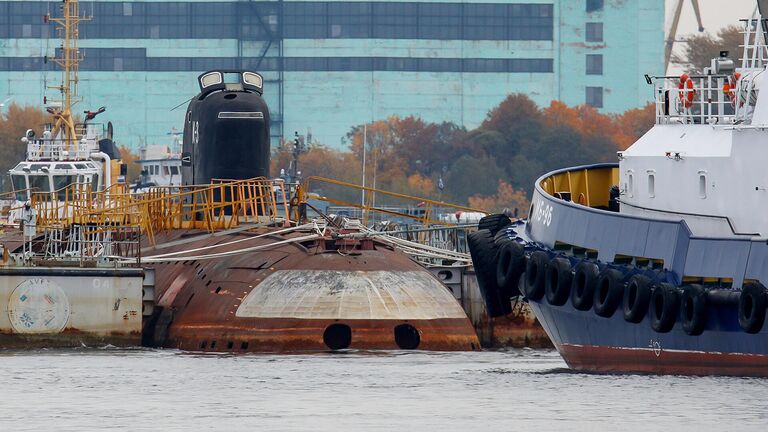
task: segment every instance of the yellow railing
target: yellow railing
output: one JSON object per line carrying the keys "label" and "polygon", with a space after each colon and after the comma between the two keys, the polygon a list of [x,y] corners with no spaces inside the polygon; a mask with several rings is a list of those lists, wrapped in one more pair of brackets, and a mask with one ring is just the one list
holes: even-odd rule
{"label": "yellow railing", "polygon": [[[338,205],[361,209],[363,214],[363,222],[367,223],[368,216],[372,213],[377,213],[406,218],[418,221],[424,225],[443,225],[448,226],[457,225],[448,220],[440,219],[439,215],[434,214],[436,209],[440,209],[446,212],[484,212],[481,210],[430,199],[391,192],[378,189],[316,176],[309,176],[298,188],[299,201],[303,203],[308,199],[307,191],[319,184],[338,186],[351,189],[361,194],[361,202],[349,202],[323,196],[312,196],[312,198]],[[382,198],[390,198],[398,201],[401,205],[405,203],[411,203],[412,207],[420,209],[418,214],[405,213],[391,209],[391,206],[377,206],[372,204],[375,194]]]}
{"label": "yellow railing", "polygon": [[554,174],[543,179],[540,184],[543,190],[550,195],[562,198],[564,193],[570,194],[570,200],[579,204],[591,207],[603,207],[608,206],[610,186],[618,184],[619,171],[617,167],[595,167],[561,172]]}
{"label": "yellow railing", "polygon": [[74,184],[53,192],[38,192],[32,194],[32,205],[37,211],[37,227],[67,226],[74,224],[93,224],[103,226],[139,226],[151,244],[155,243],[155,234],[172,229],[202,229],[211,232],[234,227],[244,222],[265,222],[288,217],[287,208],[283,205],[284,212],[280,214],[277,196],[285,196],[282,182],[275,182],[262,178],[243,180],[214,180],[212,184],[174,187],[153,187],[150,191],[142,193],[131,193],[125,185],[116,185],[106,191],[93,192],[89,184]]}

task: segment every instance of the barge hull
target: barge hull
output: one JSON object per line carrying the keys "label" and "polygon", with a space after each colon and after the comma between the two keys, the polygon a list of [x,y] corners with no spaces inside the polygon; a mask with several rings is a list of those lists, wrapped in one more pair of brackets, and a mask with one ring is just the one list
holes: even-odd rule
{"label": "barge hull", "polygon": [[119,268],[41,267],[30,266],[0,268],[0,349],[36,348],[59,348],[89,346],[139,346],[141,341],[142,319],[142,288],[144,271],[137,268]]}

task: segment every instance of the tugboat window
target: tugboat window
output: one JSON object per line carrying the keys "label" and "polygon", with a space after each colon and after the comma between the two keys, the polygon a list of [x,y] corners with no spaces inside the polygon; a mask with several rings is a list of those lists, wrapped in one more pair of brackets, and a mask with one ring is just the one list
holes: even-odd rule
{"label": "tugboat window", "polygon": [[649,172],[648,177],[648,193],[651,198],[655,197],[655,175]]}
{"label": "tugboat window", "polygon": [[634,184],[633,179],[633,175],[634,174],[630,173],[628,175],[628,188],[627,192],[629,196],[629,197],[633,197]]}
{"label": "tugboat window", "polygon": [[75,182],[75,176],[53,176],[54,189],[57,193],[58,198],[61,202],[67,198],[67,191],[66,187]]}
{"label": "tugboat window", "polygon": [[16,199],[20,201],[25,201],[27,198],[25,189],[27,189],[26,180],[24,175],[13,175],[11,176],[13,188],[16,192]]}
{"label": "tugboat window", "polygon": [[706,175],[704,174],[700,174],[699,177],[699,195],[702,199],[706,198]]}
{"label": "tugboat window", "polygon": [[35,192],[50,192],[50,186],[49,177],[46,175],[29,175],[29,185],[31,189]]}

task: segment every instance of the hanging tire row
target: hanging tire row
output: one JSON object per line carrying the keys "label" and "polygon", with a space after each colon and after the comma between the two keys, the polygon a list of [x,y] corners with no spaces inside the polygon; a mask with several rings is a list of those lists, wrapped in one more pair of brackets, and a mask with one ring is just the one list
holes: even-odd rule
{"label": "hanging tire row", "polygon": [[596,315],[608,318],[621,312],[626,322],[639,323],[647,316],[654,331],[662,333],[670,332],[678,319],[685,333],[691,335],[700,335],[706,328],[710,304],[737,304],[739,326],[747,333],[759,333],[765,321],[768,298],[765,287],[758,283],[746,283],[740,292],[718,289],[708,290],[698,284],[690,284],[679,287],[667,282],[653,282],[660,279],[661,273],[623,267],[601,266],[594,262],[556,255],[550,259],[550,253],[543,250],[535,250],[527,257],[522,292],[525,297],[532,300],[545,299],[552,306],[562,306],[570,299],[572,306],[579,311],[593,310]]}
{"label": "hanging tire row", "polygon": [[619,312],[627,322],[638,324],[647,316],[654,331],[664,333],[671,331],[678,319],[685,334],[700,335],[706,329],[710,306],[715,305],[736,305],[739,325],[747,333],[758,333],[764,326],[768,304],[766,289],[761,283],[746,283],[740,291],[721,289],[706,289],[700,284],[689,284],[679,287],[664,281],[664,274],[655,271],[601,264],[585,259],[553,254],[549,251],[525,246],[518,238],[510,220],[502,215],[491,215],[480,221],[481,229],[469,235],[469,244],[481,294],[492,317],[509,313],[511,297],[521,294],[529,299],[537,301],[543,298],[552,306],[564,306],[569,300],[576,311],[593,311],[596,315],[608,318]]}

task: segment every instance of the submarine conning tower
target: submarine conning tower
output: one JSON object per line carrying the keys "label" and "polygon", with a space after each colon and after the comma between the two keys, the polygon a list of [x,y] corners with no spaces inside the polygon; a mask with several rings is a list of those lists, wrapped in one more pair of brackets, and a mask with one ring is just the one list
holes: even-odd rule
{"label": "submarine conning tower", "polygon": [[192,99],[188,106],[185,118],[182,161],[182,181],[184,185],[210,183],[211,179],[244,179],[268,176],[270,151],[269,116],[268,108],[263,98],[263,77],[255,72],[240,70],[215,70],[203,73],[198,78],[200,93]]}

